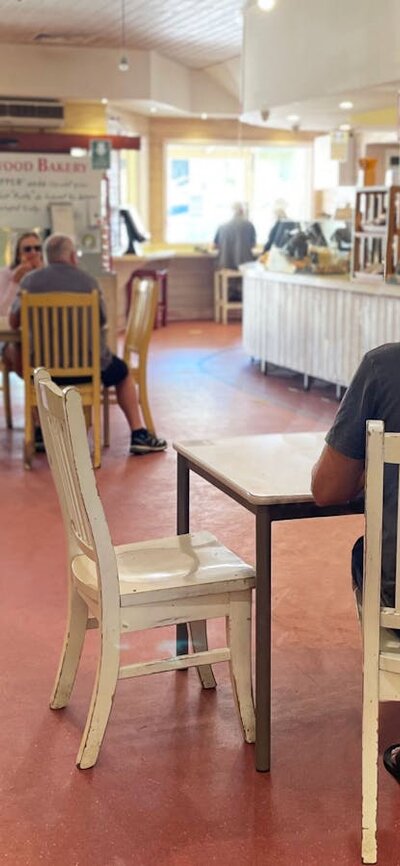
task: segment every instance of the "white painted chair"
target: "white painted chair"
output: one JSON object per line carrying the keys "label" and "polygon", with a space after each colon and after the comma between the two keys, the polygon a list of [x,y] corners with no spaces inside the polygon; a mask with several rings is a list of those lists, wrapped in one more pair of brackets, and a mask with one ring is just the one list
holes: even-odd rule
{"label": "white painted chair", "polygon": [[242,310],[242,300],[229,300],[229,283],[234,280],[241,292],[242,280],[242,275],[238,270],[226,269],[222,268],[215,271],[214,276],[214,314],[215,322],[220,322],[227,324],[229,311],[234,310]]}
{"label": "white painted chair", "polygon": [[363,707],[362,730],[362,859],[365,864],[377,863],[376,827],[377,821],[379,701],[400,701],[400,641],[390,629],[400,629],[400,531],[397,535],[395,608],[382,608],[380,602],[381,580],[383,492],[383,477],[385,464],[395,464],[399,473],[400,459],[400,433],[384,433],[383,421],[368,421],[367,428],[366,496],[365,512],[366,516],[365,534],[364,577],[362,611],[363,655]]}
{"label": "white painted chair", "polygon": [[[80,768],[92,767],[96,762],[107,724],[118,679],[194,666],[198,668],[222,661],[229,661],[234,696],[246,742],[254,742],[255,722],[251,678],[251,591],[255,584],[254,571],[206,531],[113,547],[90,461],[80,396],[75,388],[58,389],[44,369],[38,369],[34,376],[41,424],[48,457],[60,501],[68,544],[69,606],[65,640],[51,702],[52,709],[64,708],[69,701],[78,666],[86,630],[93,627],[99,627],[99,658],[90,707],[77,758]],[[184,622],[198,623],[208,618],[226,616],[227,646],[181,656],[122,666],[120,662],[120,634]]]}

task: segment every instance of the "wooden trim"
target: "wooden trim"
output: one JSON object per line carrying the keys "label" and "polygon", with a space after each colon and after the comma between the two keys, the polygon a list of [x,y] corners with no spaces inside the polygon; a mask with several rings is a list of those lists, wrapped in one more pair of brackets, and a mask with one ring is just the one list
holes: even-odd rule
{"label": "wooden trim", "polygon": [[15,132],[4,129],[0,134],[0,152],[62,153],[69,153],[72,147],[88,148],[91,141],[98,139],[110,141],[113,149],[118,150],[124,149],[131,150],[140,150],[140,137],[134,136],[73,134],[30,132]]}

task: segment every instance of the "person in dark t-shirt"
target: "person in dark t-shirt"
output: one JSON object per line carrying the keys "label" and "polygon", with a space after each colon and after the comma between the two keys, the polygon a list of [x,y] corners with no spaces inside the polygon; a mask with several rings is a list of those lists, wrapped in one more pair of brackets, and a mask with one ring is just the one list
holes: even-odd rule
{"label": "person in dark t-shirt", "polygon": [[[370,419],[384,420],[385,432],[400,432],[400,342],[377,347],[366,354],[354,376],[339,408],[333,424],[326,437],[326,444],[313,470],[311,489],[316,502],[322,506],[346,501],[356,497],[364,488],[366,422]],[[396,466],[386,465],[384,477],[381,596],[382,605],[392,607],[395,600],[395,584],[398,482]],[[359,538],[353,547],[352,560],[352,570],[353,586],[361,591],[363,576],[363,539]],[[387,748],[384,757],[385,768],[400,782],[400,745]]]}

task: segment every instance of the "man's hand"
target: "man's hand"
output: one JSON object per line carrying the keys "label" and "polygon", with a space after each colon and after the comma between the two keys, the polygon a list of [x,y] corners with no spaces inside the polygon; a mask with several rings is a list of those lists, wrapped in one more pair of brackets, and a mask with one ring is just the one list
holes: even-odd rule
{"label": "man's hand", "polygon": [[312,471],[311,492],[317,504],[322,506],[346,502],[356,497],[364,489],[364,461],[347,457],[326,444],[319,458]]}

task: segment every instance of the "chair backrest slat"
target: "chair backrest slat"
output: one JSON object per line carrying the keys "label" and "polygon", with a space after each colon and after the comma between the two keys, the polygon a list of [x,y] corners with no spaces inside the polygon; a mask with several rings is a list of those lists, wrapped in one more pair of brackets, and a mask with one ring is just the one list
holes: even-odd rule
{"label": "chair backrest slat", "polygon": [[145,279],[135,278],[133,282],[130,306],[128,316],[124,348],[124,359],[128,362],[131,352],[143,357],[147,352],[149,343],[154,324],[157,309],[158,299],[158,287],[155,281],[149,278]]}

